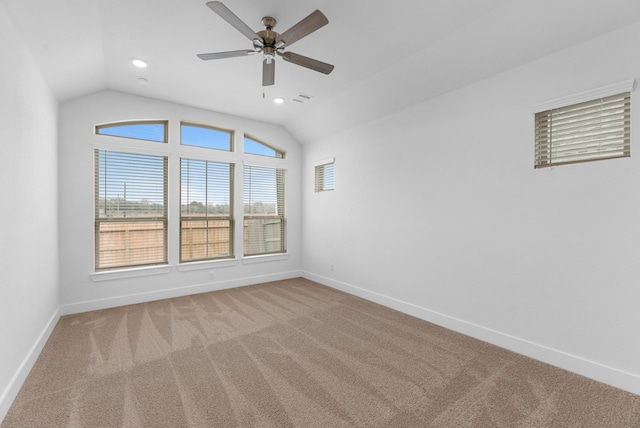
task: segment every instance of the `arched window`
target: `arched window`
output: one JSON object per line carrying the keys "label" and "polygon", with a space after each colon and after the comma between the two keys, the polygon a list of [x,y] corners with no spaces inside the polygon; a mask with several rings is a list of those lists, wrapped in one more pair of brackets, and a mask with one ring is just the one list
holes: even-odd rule
{"label": "arched window", "polygon": [[252,154],[265,156],[277,158],[284,158],[286,153],[286,152],[276,147],[260,141],[252,136],[245,134],[244,137],[244,153],[248,154]]}

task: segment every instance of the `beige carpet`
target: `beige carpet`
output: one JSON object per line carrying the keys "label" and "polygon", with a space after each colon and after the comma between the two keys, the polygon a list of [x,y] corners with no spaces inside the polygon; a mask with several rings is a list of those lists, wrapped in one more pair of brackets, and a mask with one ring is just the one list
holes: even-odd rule
{"label": "beige carpet", "polygon": [[62,317],[2,425],[7,427],[323,427],[640,427],[640,397],[552,367],[304,279],[296,279]]}

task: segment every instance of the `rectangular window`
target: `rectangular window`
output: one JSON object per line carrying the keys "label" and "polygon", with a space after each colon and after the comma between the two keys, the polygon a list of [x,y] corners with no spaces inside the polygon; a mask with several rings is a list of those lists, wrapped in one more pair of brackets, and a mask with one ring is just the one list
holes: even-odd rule
{"label": "rectangular window", "polygon": [[536,113],[535,118],[535,168],[547,167],[558,165],[630,156],[630,92],[615,95]]}
{"label": "rectangular window", "polygon": [[244,170],[244,252],[245,256],[287,252],[286,251],[285,185],[286,177],[286,170],[275,168],[245,165]]}
{"label": "rectangular window", "polygon": [[229,163],[220,163],[203,160],[181,159],[181,196],[180,261],[185,262],[226,258],[234,257],[233,244],[234,229],[233,212],[233,189],[234,165]]}
{"label": "rectangular window", "polygon": [[167,157],[98,150],[95,150],[95,271],[110,269],[161,264],[167,264],[167,175],[168,161]]}
{"label": "rectangular window", "polygon": [[334,159],[331,159],[323,161],[317,162],[315,166],[315,193],[319,192],[328,191],[334,190]]}
{"label": "rectangular window", "polygon": [[193,146],[226,151],[233,151],[233,131],[220,129],[204,125],[200,125],[182,122],[181,125],[181,144],[184,145]]}

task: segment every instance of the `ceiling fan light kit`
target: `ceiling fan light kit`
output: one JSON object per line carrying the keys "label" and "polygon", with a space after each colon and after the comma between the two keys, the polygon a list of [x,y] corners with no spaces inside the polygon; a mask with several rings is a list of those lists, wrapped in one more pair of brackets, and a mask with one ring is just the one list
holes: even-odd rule
{"label": "ceiling fan light kit", "polygon": [[280,56],[286,61],[327,75],[331,73],[334,67],[333,65],[285,50],[289,46],[327,24],[328,20],[322,12],[316,10],[289,29],[280,34],[272,30],[278,22],[272,17],[266,16],[261,20],[266,29],[255,32],[220,1],[211,1],[205,4],[213,11],[244,35],[253,43],[253,50],[240,50],[224,52],[197,54],[201,60],[210,60],[246,56],[258,53],[263,54],[262,86],[272,86],[275,82],[275,57]]}

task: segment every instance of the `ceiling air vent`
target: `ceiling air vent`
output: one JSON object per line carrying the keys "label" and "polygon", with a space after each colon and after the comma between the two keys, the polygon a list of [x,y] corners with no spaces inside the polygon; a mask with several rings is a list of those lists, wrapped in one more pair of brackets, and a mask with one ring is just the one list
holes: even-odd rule
{"label": "ceiling air vent", "polygon": [[304,103],[311,100],[312,98],[312,96],[301,93],[300,92],[297,96],[292,99],[292,101],[300,103]]}

